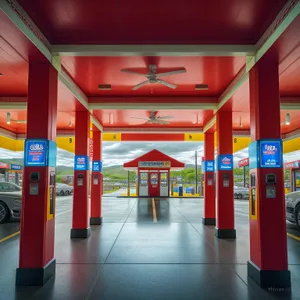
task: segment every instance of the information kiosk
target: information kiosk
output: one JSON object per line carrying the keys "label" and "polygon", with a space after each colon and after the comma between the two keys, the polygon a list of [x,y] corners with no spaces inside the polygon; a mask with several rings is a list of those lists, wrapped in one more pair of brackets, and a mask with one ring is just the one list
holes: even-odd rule
{"label": "information kiosk", "polygon": [[128,170],[137,170],[138,174],[137,179],[138,179],[137,192],[137,197],[169,197],[170,189],[170,170],[176,169],[176,170],[184,168],[184,164],[178,161],[155,149],[144,155],[124,164],[124,168]]}

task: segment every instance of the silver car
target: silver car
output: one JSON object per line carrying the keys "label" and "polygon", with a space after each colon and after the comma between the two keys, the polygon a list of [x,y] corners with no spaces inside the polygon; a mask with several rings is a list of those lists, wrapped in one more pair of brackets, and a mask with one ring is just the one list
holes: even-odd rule
{"label": "silver car", "polygon": [[237,199],[243,199],[247,198],[248,200],[249,196],[249,189],[244,187],[242,187],[234,186],[234,198]]}
{"label": "silver car", "polygon": [[21,212],[22,196],[22,188],[12,183],[2,182],[0,182],[0,224],[5,222],[9,220],[16,220],[20,219]]}
{"label": "silver car", "polygon": [[67,195],[71,195],[73,192],[73,187],[66,184],[58,183],[56,185],[56,194],[62,196]]}
{"label": "silver car", "polygon": [[294,192],[288,193],[285,195],[286,205],[286,219],[294,224],[295,222],[300,229],[300,191],[296,191]]}

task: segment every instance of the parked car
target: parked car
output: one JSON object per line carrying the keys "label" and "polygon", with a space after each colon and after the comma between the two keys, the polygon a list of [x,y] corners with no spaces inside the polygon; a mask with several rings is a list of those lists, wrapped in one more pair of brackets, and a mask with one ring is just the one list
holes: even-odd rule
{"label": "parked car", "polygon": [[247,198],[248,200],[249,196],[249,189],[244,187],[242,187],[234,186],[234,198],[237,199],[243,199]]}
{"label": "parked car", "polygon": [[296,191],[294,192],[288,193],[285,195],[286,205],[286,219],[294,224],[295,222],[300,229],[300,191]]}
{"label": "parked car", "polygon": [[58,183],[56,185],[56,194],[62,196],[67,195],[71,195],[73,192],[73,187],[66,184]]}
{"label": "parked car", "polygon": [[21,212],[22,196],[22,188],[12,183],[5,182],[1,182],[0,185],[0,224],[5,222],[11,219],[20,219]]}

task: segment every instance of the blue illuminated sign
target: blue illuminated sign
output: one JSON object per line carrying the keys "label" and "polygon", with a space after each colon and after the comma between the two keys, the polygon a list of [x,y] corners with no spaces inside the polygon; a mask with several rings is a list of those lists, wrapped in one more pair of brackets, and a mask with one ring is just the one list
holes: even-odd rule
{"label": "blue illuminated sign", "polygon": [[25,145],[25,165],[28,166],[46,166],[47,164],[47,159],[46,154],[48,150],[48,141],[46,140],[26,140]]}
{"label": "blue illuminated sign", "polygon": [[208,161],[204,161],[204,171],[207,172],[214,172],[214,161],[212,160],[206,160]]}
{"label": "blue illuminated sign", "polygon": [[88,156],[75,156],[74,161],[75,166],[75,170],[79,170],[83,171],[88,170]]}
{"label": "blue illuminated sign", "polygon": [[233,155],[229,155],[230,154],[226,155],[219,155],[218,158],[218,170],[232,170],[233,168]]}
{"label": "blue illuminated sign", "polygon": [[276,140],[278,141],[260,141],[260,167],[265,168],[278,168],[282,167],[282,144],[280,140]]}
{"label": "blue illuminated sign", "polygon": [[11,165],[10,169],[13,170],[22,170],[22,165],[12,164]]}
{"label": "blue illuminated sign", "polygon": [[92,166],[92,171],[95,172],[102,172],[102,162],[100,161],[93,161]]}

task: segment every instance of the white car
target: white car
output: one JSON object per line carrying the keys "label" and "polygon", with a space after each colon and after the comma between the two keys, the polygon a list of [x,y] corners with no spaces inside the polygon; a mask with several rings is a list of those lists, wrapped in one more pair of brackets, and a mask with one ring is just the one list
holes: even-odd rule
{"label": "white car", "polygon": [[234,186],[234,199],[243,199],[247,198],[248,200],[249,196],[249,189],[244,187],[242,187]]}
{"label": "white car", "polygon": [[71,195],[73,192],[73,187],[66,184],[58,183],[56,185],[56,194],[62,196],[67,195]]}
{"label": "white car", "polygon": [[296,191],[294,192],[288,193],[285,195],[286,205],[286,219],[294,224],[295,222],[300,229],[300,191]]}

